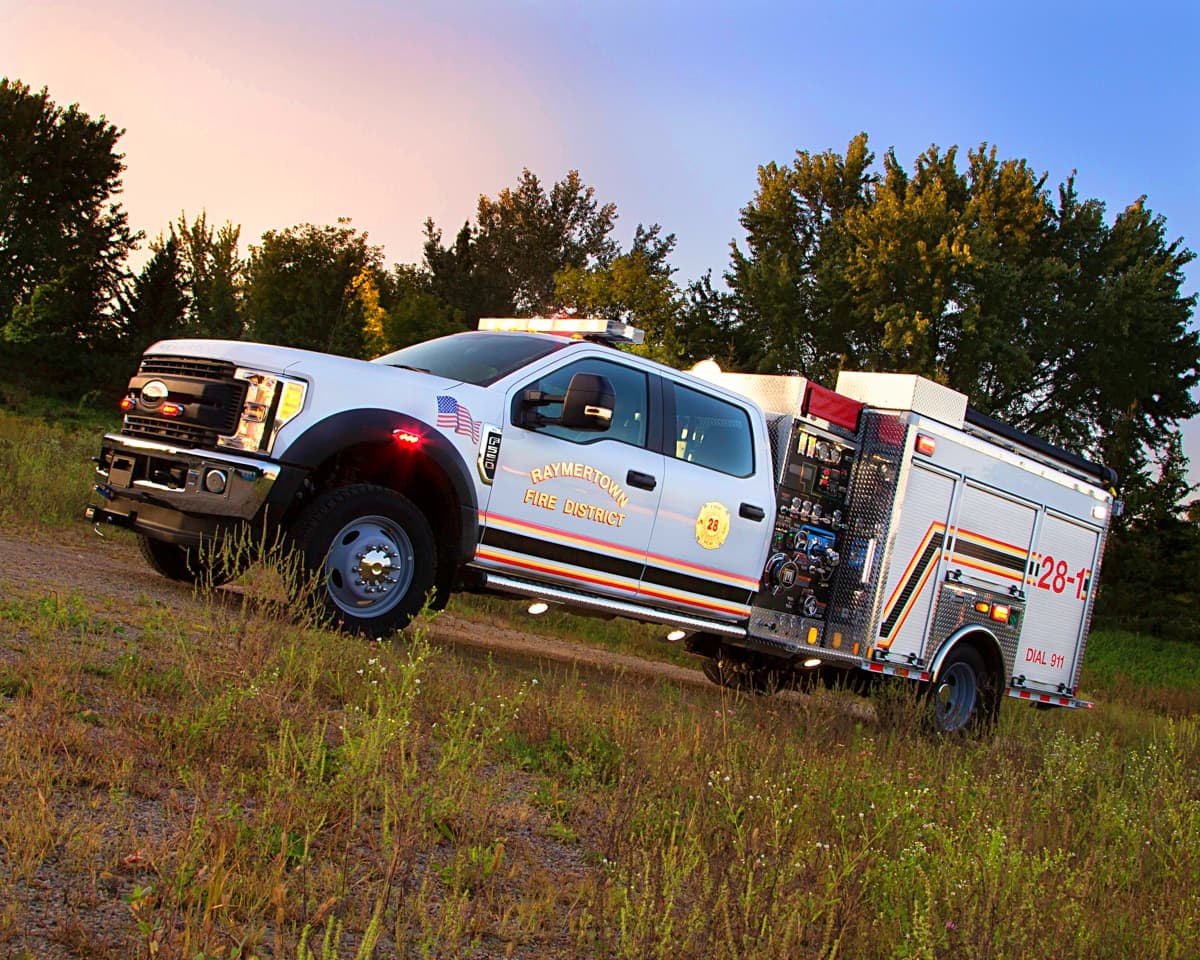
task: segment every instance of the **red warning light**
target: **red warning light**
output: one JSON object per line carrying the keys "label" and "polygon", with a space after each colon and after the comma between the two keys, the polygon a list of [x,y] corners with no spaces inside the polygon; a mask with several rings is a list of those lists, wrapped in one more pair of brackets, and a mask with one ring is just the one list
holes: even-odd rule
{"label": "red warning light", "polygon": [[177,417],[182,415],[184,408],[181,404],[173,402],[164,402],[160,409],[160,413],[166,417]]}
{"label": "red warning light", "polygon": [[129,411],[135,408],[136,404],[133,398],[127,396],[121,399],[119,406],[122,411]]}
{"label": "red warning light", "polygon": [[933,437],[919,433],[916,440],[916,451],[927,456],[932,456],[936,448],[936,442]]}
{"label": "red warning light", "polygon": [[410,431],[400,429],[392,430],[392,437],[399,443],[410,445],[416,445],[420,443],[421,439],[420,435]]}

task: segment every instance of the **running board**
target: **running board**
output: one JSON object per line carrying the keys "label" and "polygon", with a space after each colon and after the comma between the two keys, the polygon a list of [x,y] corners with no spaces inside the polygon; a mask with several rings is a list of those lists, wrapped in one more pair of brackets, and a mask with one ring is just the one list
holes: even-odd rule
{"label": "running board", "polygon": [[483,572],[484,585],[491,589],[560,603],[566,605],[610,613],[638,620],[667,624],[696,632],[711,633],[740,638],[745,637],[746,631],[743,626],[709,620],[610,598],[602,598],[578,593],[562,588],[533,583],[490,572]]}

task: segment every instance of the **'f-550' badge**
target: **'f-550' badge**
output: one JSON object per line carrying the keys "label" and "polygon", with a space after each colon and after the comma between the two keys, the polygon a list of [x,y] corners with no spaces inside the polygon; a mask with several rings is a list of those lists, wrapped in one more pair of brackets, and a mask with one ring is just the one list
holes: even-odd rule
{"label": "'f-550' badge", "polygon": [[730,512],[719,502],[708,502],[701,507],[695,524],[696,540],[703,549],[710,550],[718,548],[726,541],[730,527]]}

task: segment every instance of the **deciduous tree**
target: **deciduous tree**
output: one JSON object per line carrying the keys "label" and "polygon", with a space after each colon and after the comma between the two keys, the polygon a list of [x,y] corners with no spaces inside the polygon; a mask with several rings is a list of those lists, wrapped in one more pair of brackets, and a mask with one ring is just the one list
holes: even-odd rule
{"label": "deciduous tree", "polygon": [[382,250],[369,244],[366,234],[355,230],[348,219],[340,219],[336,226],[301,225],[281,231],[266,231],[259,245],[252,246],[247,271],[245,306],[251,334],[255,339],[351,356],[364,356],[364,330],[370,305],[363,295],[362,272],[381,273]]}
{"label": "deciduous tree", "polygon": [[124,159],[115,146],[124,132],[102,118],[94,120],[76,106],[57,107],[45,88],[35,94],[23,82],[0,78],[0,327],[6,340],[22,347],[22,356],[37,362],[59,356],[65,344],[88,349],[117,337],[114,307],[126,274],[124,261],[138,239],[129,229],[126,214],[114,197],[120,193]]}

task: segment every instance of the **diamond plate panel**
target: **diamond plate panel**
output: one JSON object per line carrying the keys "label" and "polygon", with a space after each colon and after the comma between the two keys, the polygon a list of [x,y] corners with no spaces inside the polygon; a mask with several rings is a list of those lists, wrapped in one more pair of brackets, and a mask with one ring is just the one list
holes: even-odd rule
{"label": "diamond plate panel", "polygon": [[[922,654],[923,662],[929,663],[945,639],[964,626],[976,626],[984,628],[996,636],[1001,649],[1005,673],[1005,682],[1016,673],[1015,664],[1020,638],[1021,626],[1024,622],[1024,605],[1005,592],[992,591],[977,587],[964,587],[951,584],[942,584],[937,598],[932,627]],[[978,612],[973,606],[977,599],[1005,605],[1018,614],[1016,627],[992,620],[988,614]]]}
{"label": "diamond plate panel", "polygon": [[967,397],[963,394],[924,378],[907,374],[854,372],[844,371],[839,374],[836,388],[837,392],[876,408],[892,410],[910,410],[958,428],[963,427],[967,406]]}
{"label": "diamond plate panel", "polygon": [[846,555],[843,559],[843,569],[831,593],[830,608],[823,645],[830,645],[835,634],[858,639],[866,646],[875,635],[876,600],[888,561],[888,531],[900,489],[902,456],[908,440],[909,426],[899,416],[867,410],[863,415],[860,431],[860,452],[851,479],[847,505]]}

